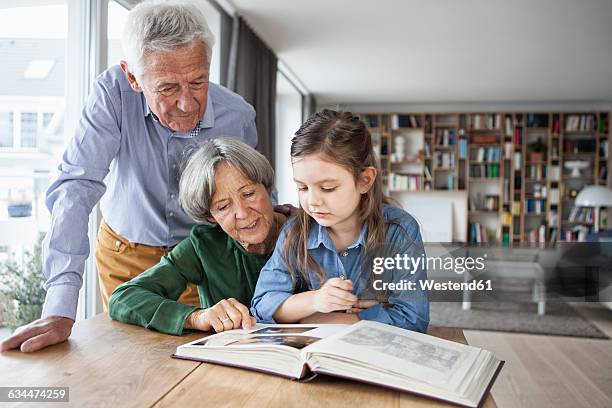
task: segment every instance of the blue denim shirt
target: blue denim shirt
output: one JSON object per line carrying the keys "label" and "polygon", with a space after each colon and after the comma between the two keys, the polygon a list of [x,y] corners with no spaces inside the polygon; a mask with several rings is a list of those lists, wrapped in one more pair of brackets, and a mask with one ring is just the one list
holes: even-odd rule
{"label": "blue denim shirt", "polygon": [[43,248],[44,255],[43,271],[47,279],[45,286],[47,292],[42,317],[56,315],[74,319],[84,266],[89,253],[89,243],[87,236],[89,214],[98,201],[105,220],[116,232],[132,242],[155,246],[173,246],[188,236],[195,223],[182,209],[178,200],[178,182],[183,154],[188,146],[201,141],[225,135],[233,136],[253,147],[257,144],[254,109],[238,95],[212,82],[209,87],[206,110],[197,128],[190,132],[177,132],[165,127],[151,115],[144,94],[133,91],[119,66],[113,66],[100,75],[96,80],[75,133],[61,160],[58,177],[48,189],[46,203],[51,215],[51,223]]}
{"label": "blue denim shirt", "polygon": [[[412,272],[405,268],[393,268],[380,275],[373,275],[371,257],[364,253],[367,236],[367,226],[363,227],[356,241],[345,249],[337,251],[326,228],[312,221],[307,246],[309,255],[317,261],[324,271],[326,278],[342,277],[353,281],[353,293],[361,299],[369,300],[380,299],[374,295],[373,282],[378,279],[388,282],[415,281],[415,290],[395,290],[384,294],[379,292],[389,304],[388,307],[377,305],[358,313],[361,320],[372,320],[420,332],[426,332],[429,321],[429,305],[426,291],[420,289],[419,280],[426,280],[426,265]],[[273,315],[283,302],[297,291],[299,287],[306,287],[310,290],[320,289],[321,283],[313,272],[309,272],[307,283],[301,279],[293,280],[282,257],[282,249],[288,229],[292,223],[288,222],[281,232],[273,254],[260,273],[250,309],[259,322],[274,323]],[[383,205],[383,219],[388,222],[383,248],[385,257],[393,257],[406,254],[412,257],[425,257],[424,249],[418,225],[413,217],[401,209],[388,205]]]}

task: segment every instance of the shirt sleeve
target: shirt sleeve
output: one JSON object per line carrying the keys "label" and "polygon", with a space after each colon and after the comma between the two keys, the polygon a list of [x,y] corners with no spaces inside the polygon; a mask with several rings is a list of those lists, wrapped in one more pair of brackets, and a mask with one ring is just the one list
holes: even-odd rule
{"label": "shirt sleeve", "polygon": [[256,119],[256,114],[254,109],[249,105],[250,110],[249,111],[248,117],[245,124],[243,134],[243,141],[248,145],[256,149],[258,142],[258,138],[255,117]]}
{"label": "shirt sleeve", "polygon": [[98,78],[84,110],[75,134],[64,153],[58,169],[59,175],[49,188],[46,197],[46,205],[51,214],[50,228],[43,243],[43,272],[47,280],[44,287],[47,292],[43,308],[42,317],[61,316],[75,319],[79,290],[82,285],[82,279],[84,264],[89,254],[88,227],[89,215],[106,190],[103,178],[108,174],[110,163],[118,152],[121,137],[120,126],[121,111],[118,90],[114,89],[101,78]]}
{"label": "shirt sleeve", "polygon": [[389,307],[377,305],[367,309],[359,313],[359,318],[363,320],[372,320],[406,329],[426,333],[429,322],[429,306],[427,290],[421,287],[420,282],[427,279],[424,248],[418,225],[411,216],[408,221],[389,227],[389,235],[386,240],[389,245],[387,256],[394,257],[398,254],[404,254],[415,259],[419,258],[424,260],[414,271],[403,268],[387,271],[381,276],[385,282],[414,282],[414,289],[396,290],[391,292],[388,299]]}
{"label": "shirt sleeve", "polygon": [[113,292],[109,300],[109,315],[112,319],[175,335],[182,335],[185,321],[192,312],[201,308],[181,303],[177,301],[189,282],[200,285],[204,284],[205,277],[202,264],[189,237],[177,245],[169,255],[162,258],[159,263],[131,280],[117,287]]}
{"label": "shirt sleeve", "polygon": [[257,283],[251,305],[251,312],[258,322],[267,323],[276,323],[273,318],[276,311],[288,297],[294,294],[295,283],[292,279],[291,275],[282,256],[282,249],[286,234],[281,233],[277,241],[275,249],[272,255],[261,271]]}

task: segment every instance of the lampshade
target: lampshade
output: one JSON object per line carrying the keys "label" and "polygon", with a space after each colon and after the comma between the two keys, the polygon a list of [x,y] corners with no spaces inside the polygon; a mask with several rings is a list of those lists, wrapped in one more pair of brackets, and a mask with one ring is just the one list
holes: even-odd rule
{"label": "lampshade", "polygon": [[612,189],[602,186],[596,186],[592,185],[584,188],[580,191],[576,198],[575,206],[592,207],[612,207]]}

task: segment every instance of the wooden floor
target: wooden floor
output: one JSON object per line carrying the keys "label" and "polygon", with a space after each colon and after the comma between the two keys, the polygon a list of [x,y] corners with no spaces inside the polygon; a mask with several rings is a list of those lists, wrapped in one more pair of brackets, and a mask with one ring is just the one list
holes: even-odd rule
{"label": "wooden floor", "polygon": [[[520,407],[603,407],[608,408],[612,407],[612,340],[492,332],[469,330],[464,330],[465,335],[470,345],[480,346],[494,352],[507,362],[491,391],[499,408]],[[598,304],[584,304],[572,304],[576,310],[593,323],[612,339],[612,311]]]}

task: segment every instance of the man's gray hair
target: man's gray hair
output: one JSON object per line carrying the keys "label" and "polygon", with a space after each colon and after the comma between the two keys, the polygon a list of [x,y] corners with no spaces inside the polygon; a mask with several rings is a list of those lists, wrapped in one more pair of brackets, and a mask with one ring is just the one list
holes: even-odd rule
{"label": "man's gray hair", "polygon": [[211,214],[210,207],[212,198],[216,190],[215,179],[215,173],[217,166],[220,162],[225,162],[239,171],[248,179],[254,182],[263,184],[267,189],[272,189],[274,180],[274,172],[268,160],[260,153],[243,142],[230,137],[220,137],[215,139],[203,141],[188,152],[183,162],[182,171],[179,184],[179,201],[185,212],[197,222],[210,223]]}
{"label": "man's gray hair", "polygon": [[134,7],[128,14],[123,33],[122,42],[124,52],[129,71],[138,76],[142,74],[145,68],[145,57],[147,53],[158,51],[170,51],[189,45],[195,40],[199,40],[203,42],[207,51],[206,64],[210,64],[212,50],[215,40],[202,13],[194,3],[186,1],[168,0],[146,0]]}

